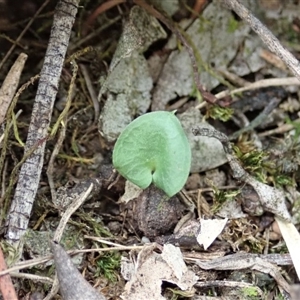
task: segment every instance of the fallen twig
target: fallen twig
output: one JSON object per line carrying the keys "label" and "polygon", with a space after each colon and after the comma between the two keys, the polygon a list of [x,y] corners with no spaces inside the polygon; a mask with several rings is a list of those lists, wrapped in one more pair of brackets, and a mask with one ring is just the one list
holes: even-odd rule
{"label": "fallen twig", "polygon": [[240,289],[250,288],[255,290],[260,297],[263,297],[263,291],[258,287],[252,284],[241,281],[235,281],[219,280],[215,280],[213,281],[209,281],[199,282],[195,284],[195,287],[202,288],[202,289],[206,287],[207,288],[217,287],[220,288],[228,287],[235,290]]}
{"label": "fallen twig", "polygon": [[218,270],[237,270],[249,268],[253,270],[256,270],[263,273],[270,274],[276,281],[280,287],[284,289],[287,293],[291,294],[291,287],[286,281],[280,273],[278,267],[267,261],[262,259],[259,255],[252,254],[246,253],[237,253],[235,254],[229,255],[208,261],[194,260],[199,267],[205,270],[209,270],[213,269]]}
{"label": "fallen twig", "polygon": [[[32,259],[24,261],[18,263],[14,266],[5,270],[1,271],[0,272],[0,276],[2,276],[8,274],[12,274],[13,277],[14,272],[17,271],[33,267],[47,262],[53,259],[53,255],[48,255],[48,256]],[[120,245],[120,246],[101,248],[96,248],[77,250],[73,250],[65,251],[70,255],[74,255],[82,253],[99,253],[104,252],[123,251],[140,250],[144,248],[144,246],[124,246]],[[101,243],[104,243],[102,239]]]}
{"label": "fallen twig", "polygon": [[[276,128],[259,133],[258,136],[261,137],[269,136],[271,135],[282,134],[291,130],[295,128],[295,125],[291,124],[287,124],[285,123]],[[299,118],[295,120],[294,119],[293,123],[300,123],[300,118]]]}
{"label": "fallen twig", "polygon": [[67,209],[64,213],[56,230],[54,236],[53,240],[57,242],[60,242],[64,229],[72,214],[80,207],[90,194],[94,188],[94,184],[92,182],[87,188],[87,189],[77,196],[72,203]]}
{"label": "fallen twig", "polygon": [[243,87],[235,89],[230,91],[230,90],[223,91],[215,95],[217,99],[220,99],[226,96],[231,95],[237,94],[245,91],[263,88],[265,87],[276,86],[285,86],[296,85],[300,85],[300,81],[295,77],[288,77],[286,78],[273,78],[260,80],[253,83],[251,83]]}
{"label": "fallen twig", "polygon": [[10,276],[16,278],[20,278],[30,280],[34,282],[39,282],[49,284],[53,284],[53,279],[49,277],[36,275],[34,274],[27,273],[13,272],[9,272]]}
{"label": "fallen twig", "polygon": [[69,0],[67,1],[59,1],[57,5],[50,37],[49,43],[45,57],[34,105],[25,148],[25,153],[38,143],[38,147],[22,166],[14,196],[7,219],[8,230],[6,236],[7,240],[12,243],[18,243],[25,232],[27,228],[33,204],[39,184],[40,176],[43,164],[44,152],[54,103],[58,89],[58,85],[71,31],[77,11],[78,4],[78,0]]}
{"label": "fallen twig", "polygon": [[300,80],[300,63],[287,49],[283,47],[279,41],[265,25],[264,25],[245,7],[237,0],[223,0],[227,7],[232,10],[241,18],[249,24],[253,31],[257,33],[263,42],[267,45],[269,49],[279,57],[286,65],[296,77]]}
{"label": "fallen twig", "polygon": [[89,72],[87,68],[84,64],[81,64],[80,67],[82,73],[85,80],[86,86],[90,95],[91,99],[93,103],[95,114],[95,118],[94,116],[95,123],[98,121],[100,112],[99,102],[94,88],[92,84],[92,81],[90,77]]}

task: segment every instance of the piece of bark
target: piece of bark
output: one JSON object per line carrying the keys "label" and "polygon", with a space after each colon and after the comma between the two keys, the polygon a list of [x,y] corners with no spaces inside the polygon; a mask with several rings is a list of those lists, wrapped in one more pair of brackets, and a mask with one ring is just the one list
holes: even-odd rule
{"label": "piece of bark", "polygon": [[58,244],[54,242],[51,242],[51,246],[54,257],[55,264],[60,287],[60,292],[64,300],[80,300],[84,299],[95,300],[106,300],[106,298],[92,287],[82,276],[81,274],[72,262],[70,258],[63,248]]}
{"label": "piece of bark", "polygon": [[58,89],[58,85],[70,36],[72,28],[78,8],[78,0],[65,0],[58,2],[55,13],[48,46],[46,53],[35,100],[30,124],[25,149],[25,153],[34,147],[36,148],[31,156],[26,160],[21,169],[13,200],[7,217],[7,221],[6,225],[8,226],[6,237],[9,242],[17,244],[27,229],[30,216],[39,183],[44,157],[44,152],[54,103]]}

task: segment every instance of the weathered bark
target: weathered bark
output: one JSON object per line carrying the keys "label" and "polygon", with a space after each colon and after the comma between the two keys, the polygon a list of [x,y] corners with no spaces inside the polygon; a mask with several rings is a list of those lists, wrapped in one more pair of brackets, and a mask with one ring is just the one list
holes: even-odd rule
{"label": "weathered bark", "polygon": [[44,152],[47,138],[47,134],[50,123],[54,103],[58,89],[58,85],[68,45],[72,27],[74,23],[78,7],[79,0],[59,0],[56,8],[48,46],[46,53],[35,100],[25,148],[25,153],[33,147],[37,147],[33,153],[25,162],[22,166],[14,196],[7,219],[7,225],[8,227],[6,237],[9,242],[18,242],[27,229],[30,216],[35,197],[38,189],[41,172],[43,164]]}

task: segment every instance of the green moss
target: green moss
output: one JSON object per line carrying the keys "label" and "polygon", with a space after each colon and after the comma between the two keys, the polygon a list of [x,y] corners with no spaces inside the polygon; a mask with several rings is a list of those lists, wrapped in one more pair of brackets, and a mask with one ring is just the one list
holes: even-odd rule
{"label": "green moss", "polygon": [[242,295],[244,298],[242,299],[257,300],[262,298],[259,295],[258,291],[256,287],[246,287],[241,290],[242,294]]}
{"label": "green moss", "polygon": [[258,150],[253,150],[246,153],[242,153],[238,147],[234,145],[234,150],[237,156],[241,161],[245,170],[247,171],[257,179],[262,182],[265,183],[267,182],[267,176],[265,166],[265,162],[268,157],[268,153]]}
{"label": "green moss", "polygon": [[228,121],[232,116],[234,111],[233,109],[228,107],[226,108],[221,107],[217,105],[213,105],[215,106],[212,106],[207,110],[206,117],[210,117],[214,119],[220,120],[224,122]]}
{"label": "green moss", "polygon": [[295,183],[292,177],[289,176],[284,174],[279,174],[274,176],[274,182],[275,186],[293,186]]}
{"label": "green moss", "polygon": [[219,190],[216,186],[212,186],[214,197],[214,206],[213,204],[212,210],[213,212],[217,212],[222,206],[226,201],[231,201],[236,198],[236,197],[240,192],[240,190]]}
{"label": "green moss", "polygon": [[227,32],[232,33],[237,29],[238,29],[239,25],[239,22],[232,16],[229,20],[227,30]]}
{"label": "green moss", "polygon": [[117,275],[119,271],[120,266],[121,256],[118,252],[114,251],[108,253],[104,253],[96,262],[96,265],[97,269],[95,275],[97,277],[102,275],[110,281],[114,283],[117,279]]}
{"label": "green moss", "polygon": [[232,200],[241,192],[238,190],[233,190],[227,191],[221,190],[217,190],[216,192],[215,190],[215,195],[218,202],[224,202],[228,200]]}

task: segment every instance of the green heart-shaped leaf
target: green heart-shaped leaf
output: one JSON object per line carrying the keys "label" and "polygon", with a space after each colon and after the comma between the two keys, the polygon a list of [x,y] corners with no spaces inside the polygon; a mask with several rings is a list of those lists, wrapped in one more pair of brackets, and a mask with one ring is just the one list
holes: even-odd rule
{"label": "green heart-shaped leaf", "polygon": [[189,143],[184,131],[178,119],[173,113],[161,111],[144,114],[129,124],[121,134],[116,142],[113,153],[113,162],[114,166],[121,175],[141,188],[145,189],[153,182],[156,186],[164,191],[170,197],[174,195],[182,189],[187,179],[190,170],[191,160],[191,152]]}

